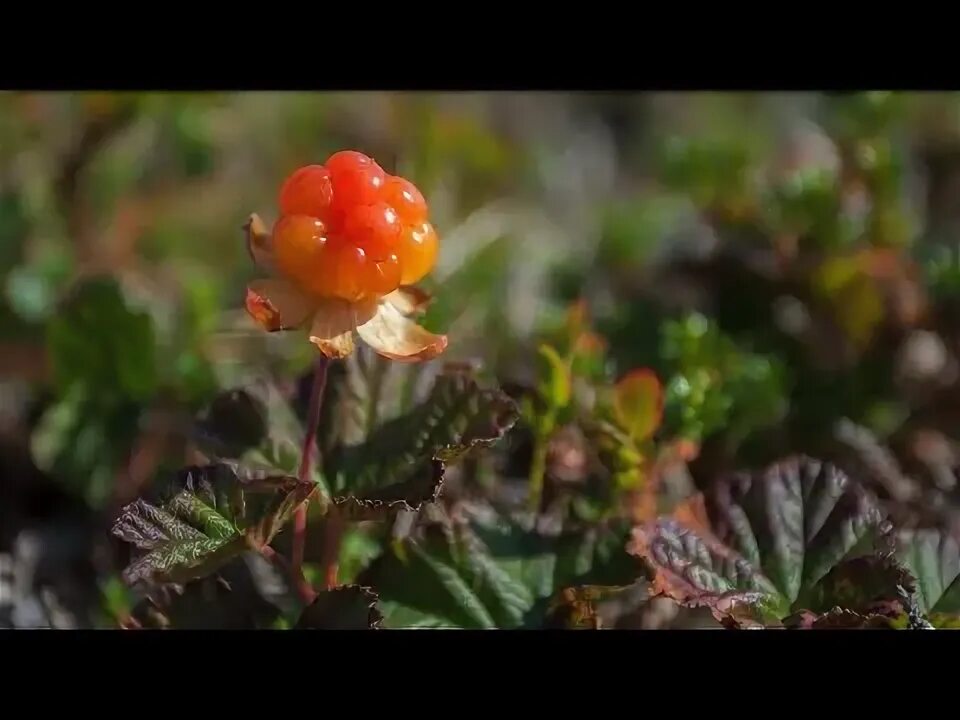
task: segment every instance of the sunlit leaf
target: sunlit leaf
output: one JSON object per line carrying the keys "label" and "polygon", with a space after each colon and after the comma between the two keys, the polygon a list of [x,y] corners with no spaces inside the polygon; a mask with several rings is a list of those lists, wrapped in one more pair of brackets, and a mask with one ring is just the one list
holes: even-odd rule
{"label": "sunlit leaf", "polygon": [[741,473],[719,479],[706,495],[682,508],[682,518],[662,518],[648,525],[635,528],[630,550],[650,564],[656,590],[683,602],[695,602],[713,607],[733,596],[740,602],[759,607],[764,618],[773,623],[800,609],[830,604],[846,585],[830,572],[848,559],[872,553],[879,546],[881,513],[875,499],[833,466],[803,457],[784,460],[757,474]]}
{"label": "sunlit leaf", "polygon": [[663,407],[663,389],[655,373],[647,369],[639,369],[630,372],[617,383],[614,389],[614,410],[617,421],[633,440],[642,441],[651,436],[658,428],[662,417]]}
{"label": "sunlit leaf", "polygon": [[306,498],[314,485],[288,476],[265,474],[219,464],[185,469],[163,489],[155,503],[140,498],[123,508],[113,527],[113,534],[143,552],[124,570],[124,579],[129,583],[182,583],[210,574],[243,551],[268,544],[289,518],[296,506]]}
{"label": "sunlit leaf", "polygon": [[564,408],[570,401],[572,386],[571,368],[569,363],[563,360],[555,349],[548,345],[541,345],[538,351],[544,367],[542,376],[541,391],[545,399],[552,407]]}

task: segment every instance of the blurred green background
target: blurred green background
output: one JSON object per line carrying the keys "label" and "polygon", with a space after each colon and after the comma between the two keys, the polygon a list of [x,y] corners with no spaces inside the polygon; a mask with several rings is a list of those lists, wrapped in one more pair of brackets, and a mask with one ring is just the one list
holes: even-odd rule
{"label": "blurred green background", "polygon": [[[446,360],[474,361],[507,387],[535,383],[537,344],[560,326],[571,303],[583,298],[607,350],[599,373],[613,379],[640,365],[655,369],[668,392],[664,434],[691,439],[701,451],[691,467],[695,480],[731,465],[759,463],[780,452],[829,449],[836,423],[845,419],[891,445],[949,496],[954,489],[914,443],[917,432],[936,433],[941,462],[952,463],[960,260],[955,242],[960,212],[960,97],[950,94],[852,93],[350,93],[7,93],[0,94],[0,585],[0,624],[95,624],[95,617],[57,616],[38,588],[54,586],[64,608],[92,582],[109,596],[112,561],[96,554],[104,519],[162,472],[185,460],[178,431],[218,388],[264,369],[300,371],[311,361],[308,344],[258,332],[242,310],[245,283],[258,275],[244,248],[242,225],[252,211],[273,222],[279,185],[289,172],[345,148],[361,150],[421,187],[442,240],[438,267],[423,285],[437,295],[424,324],[450,337]],[[78,539],[65,558],[24,572],[24,552],[75,532]]]}

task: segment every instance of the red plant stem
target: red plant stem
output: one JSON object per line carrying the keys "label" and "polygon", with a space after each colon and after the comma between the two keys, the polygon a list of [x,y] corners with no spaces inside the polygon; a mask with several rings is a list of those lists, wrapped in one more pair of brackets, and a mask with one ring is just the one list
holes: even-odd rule
{"label": "red plant stem", "polygon": [[322,562],[322,573],[326,589],[332,589],[338,585],[338,565],[341,542],[344,528],[344,522],[335,504],[331,506],[326,518]]}
{"label": "red plant stem", "polygon": [[[314,446],[319,424],[322,399],[327,377],[328,360],[326,356],[320,355],[315,364],[308,411],[308,422],[302,450],[300,466],[298,476],[301,481],[309,481]],[[305,550],[308,498],[295,510],[293,522],[294,529],[291,568],[292,575],[304,602],[312,602],[315,592],[303,575],[302,569]]]}

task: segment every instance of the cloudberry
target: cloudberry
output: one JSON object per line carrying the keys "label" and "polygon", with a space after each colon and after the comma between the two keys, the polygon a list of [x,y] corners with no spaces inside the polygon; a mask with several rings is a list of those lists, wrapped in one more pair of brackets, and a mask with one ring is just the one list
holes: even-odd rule
{"label": "cloudberry", "polygon": [[324,224],[317,218],[304,215],[285,215],[278,220],[273,229],[273,245],[275,261],[279,270],[309,292],[322,295],[322,290],[329,281],[329,260],[332,254],[328,248],[329,242]]}
{"label": "cloudberry", "polygon": [[288,177],[281,188],[279,202],[280,210],[283,215],[304,215],[329,220],[330,207],[333,197],[333,187],[329,170],[321,165],[311,165],[299,169]]}
{"label": "cloudberry", "polygon": [[401,225],[396,211],[384,202],[376,202],[372,204],[353,208],[344,221],[342,228],[342,236],[352,244],[361,247],[371,257],[379,261],[396,251],[401,231]]}
{"label": "cloudberry", "polygon": [[408,225],[403,228],[397,252],[400,258],[402,271],[401,280],[402,284],[414,284],[428,274],[434,266],[438,252],[438,236],[433,226],[428,222],[424,222],[417,225]]}
{"label": "cloudberry", "polygon": [[333,203],[335,212],[339,211],[348,215],[353,207],[369,204],[378,200],[385,183],[385,173],[375,161],[363,154],[353,151],[341,151],[333,154],[327,161],[326,167],[330,173],[335,192]]}
{"label": "cloudberry", "polygon": [[383,199],[395,209],[402,222],[409,224],[421,223],[427,220],[428,213],[426,201],[414,184],[402,177],[392,176],[386,180],[383,192]]}
{"label": "cloudberry", "polygon": [[311,165],[298,169],[285,180],[280,193],[281,219],[275,224],[273,236],[278,269],[300,287],[314,296],[337,297],[350,301],[390,294],[402,284],[413,284],[428,274],[435,264],[438,250],[438,235],[428,219],[427,203],[414,184],[402,177],[387,175],[374,160],[359,152],[341,151],[332,155],[324,165]]}

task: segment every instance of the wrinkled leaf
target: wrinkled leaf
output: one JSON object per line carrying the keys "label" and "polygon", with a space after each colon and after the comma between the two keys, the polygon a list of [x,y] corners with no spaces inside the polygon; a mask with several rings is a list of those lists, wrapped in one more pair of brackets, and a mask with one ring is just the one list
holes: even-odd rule
{"label": "wrinkled leaf", "polygon": [[247,549],[268,544],[293,513],[294,508],[308,496],[314,485],[288,476],[262,474],[220,464],[184,469],[160,494],[159,502],[153,503],[140,498],[124,508],[113,526],[113,534],[144,552],[124,570],[124,579],[129,583],[181,583],[210,574]]}
{"label": "wrinkled leaf", "polygon": [[490,445],[501,437],[515,422],[518,410],[512,400],[498,390],[483,389],[468,372],[452,370],[438,376],[429,395],[411,410],[379,426],[360,444],[334,447],[324,458],[324,472],[328,488],[335,502],[351,516],[363,516],[380,509],[416,509],[423,503],[435,500],[440,489],[445,465],[455,462],[474,447]]}
{"label": "wrinkled leaf", "polygon": [[629,373],[618,382],[614,389],[614,416],[621,427],[635,441],[643,441],[652,435],[658,428],[662,418],[663,408],[663,391],[659,380],[653,372],[647,369],[638,369]]}
{"label": "wrinkled leaf", "polygon": [[588,532],[566,532],[555,536],[525,529],[521,524],[499,514],[483,517],[478,513],[462,520],[433,520],[422,527],[419,535],[395,544],[362,575],[362,581],[377,589],[385,626],[393,628],[459,628],[476,629],[542,627],[552,598],[563,588],[581,584],[614,585],[630,583],[640,570],[623,549],[626,533],[598,528]]}
{"label": "wrinkled leaf", "polygon": [[806,609],[823,614],[834,607],[867,614],[876,613],[894,616],[906,612],[899,599],[916,591],[915,580],[909,572],[888,555],[869,555],[849,559],[836,566],[818,583],[810,594]]}
{"label": "wrinkled leaf", "polygon": [[896,629],[896,619],[882,614],[863,614],[845,608],[837,607],[821,615],[808,611],[801,612],[784,620],[784,625],[789,629],[837,630],[866,629],[887,630]]}
{"label": "wrinkled leaf", "polygon": [[722,478],[697,502],[681,508],[682,518],[662,518],[648,525],[635,528],[630,550],[650,564],[656,590],[685,603],[693,601],[713,607],[731,597],[759,608],[764,619],[775,622],[815,601],[826,602],[829,588],[838,591],[844,587],[835,574],[823,583],[829,572],[846,559],[871,553],[878,543],[881,515],[876,501],[834,466],[801,456],[777,463],[756,475],[741,473]]}
{"label": "wrinkled leaf", "polygon": [[916,579],[917,592],[916,596],[919,609],[929,616],[931,622],[937,627],[948,627],[956,623],[960,615],[960,543],[946,531],[931,528],[913,530],[900,530],[896,537],[896,556]]}
{"label": "wrinkled leaf", "polygon": [[319,592],[316,598],[303,612],[295,628],[303,630],[355,630],[378,629],[383,618],[377,608],[377,595],[368,588],[357,585],[346,585]]}
{"label": "wrinkled leaf", "polygon": [[134,608],[133,616],[142,628],[151,628],[241,630],[271,628],[278,619],[285,618],[295,619],[302,608],[302,604],[284,569],[255,552],[244,552],[223,565],[217,572],[181,587],[167,585],[151,589],[151,594]]}
{"label": "wrinkled leaf", "polygon": [[[482,388],[467,370],[452,365],[436,376],[426,393],[421,390],[424,380],[431,380],[431,371],[419,369],[394,373],[387,362],[359,354],[330,367],[319,431],[317,460],[312,467],[313,479],[350,519],[373,517],[386,510],[416,509],[438,497],[445,465],[453,463],[473,447],[492,444],[512,426],[518,413],[512,399],[497,390]],[[304,432],[302,400],[266,382],[221,394],[211,405],[198,423],[197,441],[214,459],[268,472],[295,474],[299,468]]]}

